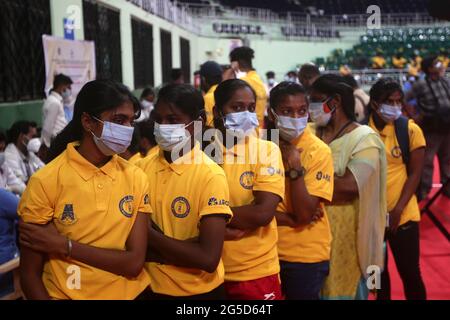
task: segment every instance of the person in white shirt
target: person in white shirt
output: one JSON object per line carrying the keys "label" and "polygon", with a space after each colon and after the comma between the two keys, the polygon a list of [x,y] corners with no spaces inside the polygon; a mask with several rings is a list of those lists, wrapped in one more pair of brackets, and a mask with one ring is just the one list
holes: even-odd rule
{"label": "person in white shirt", "polygon": [[12,172],[16,177],[26,184],[32,174],[43,166],[41,161],[32,152],[28,152],[27,146],[30,140],[34,138],[35,131],[31,122],[27,121],[18,121],[7,131],[8,142],[9,142],[5,150],[5,164]]}
{"label": "person in white shirt", "polygon": [[21,180],[17,178],[11,170],[5,163],[5,155],[3,151],[0,151],[0,189],[4,189],[8,191],[12,192],[16,194],[21,195],[25,189],[25,185]]}
{"label": "person in white shirt", "polygon": [[268,71],[266,74],[267,83],[265,84],[266,88],[267,94],[270,94],[271,89],[278,85],[278,83],[275,79],[275,73],[272,71]]}
{"label": "person in white shirt", "polygon": [[43,110],[42,143],[48,148],[50,147],[51,141],[58,133],[64,129],[68,122],[64,110],[64,100],[68,100],[72,96],[71,89],[72,80],[68,77],[62,74],[59,74],[54,77],[53,88],[44,103]]}
{"label": "person in white shirt", "polygon": [[155,96],[154,91],[152,88],[148,87],[143,90],[140,98],[141,108],[141,113],[140,117],[135,121],[137,122],[141,122],[146,120],[149,119],[150,115],[153,110],[154,106],[154,100]]}

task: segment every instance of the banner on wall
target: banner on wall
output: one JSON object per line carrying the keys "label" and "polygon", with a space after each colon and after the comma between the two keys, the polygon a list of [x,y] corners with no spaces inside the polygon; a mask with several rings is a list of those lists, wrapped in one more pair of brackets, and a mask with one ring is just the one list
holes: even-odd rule
{"label": "banner on wall", "polygon": [[73,98],[75,98],[83,85],[87,82],[94,80],[96,77],[95,47],[94,41],[69,40],[52,36],[42,35],[45,61],[46,75],[45,91],[47,95],[52,87],[54,76],[61,73],[70,77],[73,81],[72,88]]}

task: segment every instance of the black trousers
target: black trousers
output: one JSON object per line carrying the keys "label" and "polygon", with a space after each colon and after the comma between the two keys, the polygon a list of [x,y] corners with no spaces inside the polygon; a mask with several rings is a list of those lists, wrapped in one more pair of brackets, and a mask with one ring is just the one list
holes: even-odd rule
{"label": "black trousers", "polygon": [[189,300],[225,300],[226,296],[224,286],[222,283],[220,286],[213,290],[209,292],[202,294],[190,296],[183,296],[179,297],[155,293],[148,289],[147,289],[136,298],[136,300]]}
{"label": "black trousers", "polygon": [[[388,231],[386,233],[386,239],[390,246],[398,270],[403,283],[406,300],[426,300],[426,289],[421,275],[419,263],[420,250],[419,249],[419,223],[411,221],[399,227],[396,234],[393,234]],[[391,295],[390,280],[388,268],[388,252],[386,247],[385,263],[385,267],[381,277],[381,289],[377,291],[377,300],[391,300]]]}

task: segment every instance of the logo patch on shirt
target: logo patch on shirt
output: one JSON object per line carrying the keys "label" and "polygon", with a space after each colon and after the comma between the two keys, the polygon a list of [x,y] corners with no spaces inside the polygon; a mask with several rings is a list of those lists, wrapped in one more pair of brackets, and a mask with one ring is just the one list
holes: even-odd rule
{"label": "logo patch on shirt", "polygon": [[318,173],[317,171],[316,178],[318,181],[323,180],[321,179],[328,181],[329,183],[331,179],[330,175],[326,174],[323,174],[322,171],[319,171]]}
{"label": "logo patch on shirt", "polygon": [[399,146],[395,146],[391,151],[391,155],[395,158],[399,158],[403,155],[402,154],[401,150]]}
{"label": "logo patch on shirt", "polygon": [[251,190],[253,186],[253,183],[254,173],[250,171],[245,171],[247,172],[242,173],[240,177],[240,183],[242,187],[246,189]]}
{"label": "logo patch on shirt", "polygon": [[190,205],[187,199],[183,197],[177,197],[172,201],[171,208],[172,213],[175,217],[180,218],[184,218],[189,214],[190,210]]}
{"label": "logo patch on shirt", "polygon": [[215,197],[211,197],[208,201],[208,205],[211,206],[218,205],[218,201]]}
{"label": "logo patch on shirt", "polygon": [[[131,218],[133,213],[133,203],[134,197],[131,195],[127,195],[120,200],[119,205],[120,212],[126,217],[129,218]],[[145,202],[145,197],[144,200]]]}
{"label": "logo patch on shirt", "polygon": [[71,225],[78,221],[77,220],[73,208],[73,204],[65,204],[63,211],[60,217],[57,221],[62,224],[65,225]]}

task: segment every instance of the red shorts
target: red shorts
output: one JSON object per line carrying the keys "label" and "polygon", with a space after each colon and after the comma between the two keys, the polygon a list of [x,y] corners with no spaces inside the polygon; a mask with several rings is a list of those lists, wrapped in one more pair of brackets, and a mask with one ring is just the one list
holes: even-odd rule
{"label": "red shorts", "polygon": [[224,283],[227,299],[234,300],[283,300],[281,292],[281,287],[278,273],[274,275],[265,277],[253,280],[236,282],[229,281]]}

